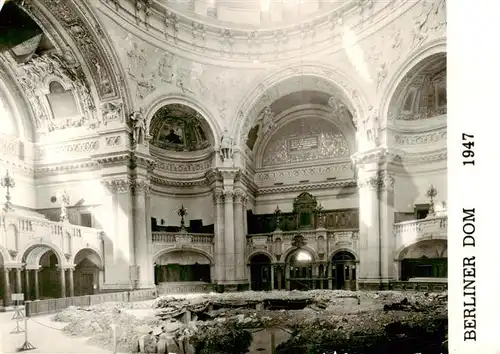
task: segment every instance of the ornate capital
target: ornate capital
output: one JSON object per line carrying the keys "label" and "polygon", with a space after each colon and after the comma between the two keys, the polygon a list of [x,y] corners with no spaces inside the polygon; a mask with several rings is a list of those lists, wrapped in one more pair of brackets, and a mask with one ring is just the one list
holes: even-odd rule
{"label": "ornate capital", "polygon": [[112,179],[100,181],[108,194],[124,193],[128,193],[130,191],[132,184],[132,182],[129,177],[125,178],[126,177],[118,179]]}
{"label": "ornate capital", "polygon": [[395,180],[387,171],[379,171],[376,175],[365,178],[358,181],[358,188],[367,188],[371,190],[375,190],[379,191],[386,190],[391,190],[394,188]]}
{"label": "ornate capital", "polygon": [[213,194],[213,200],[215,204],[223,204],[224,202],[224,191],[220,189],[216,189]]}
{"label": "ornate capital", "polygon": [[245,204],[247,199],[248,199],[247,196],[246,191],[245,191],[241,189],[238,189],[234,191],[234,195],[233,197],[235,202],[238,203]]}
{"label": "ornate capital", "polygon": [[232,202],[234,197],[235,197],[235,192],[233,190],[229,189],[225,189],[224,191],[223,189],[224,198],[225,202]]}
{"label": "ornate capital", "polygon": [[149,196],[151,191],[151,189],[150,182],[146,180],[140,179],[139,180],[135,180],[131,181],[131,188],[133,193],[137,195],[140,194],[144,194],[145,196]]}

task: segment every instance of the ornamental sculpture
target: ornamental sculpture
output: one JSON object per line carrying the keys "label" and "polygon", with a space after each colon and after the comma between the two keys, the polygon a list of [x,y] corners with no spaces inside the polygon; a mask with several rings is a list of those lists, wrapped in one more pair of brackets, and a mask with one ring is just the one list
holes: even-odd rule
{"label": "ornamental sculpture", "polygon": [[430,198],[430,202],[428,215],[430,216],[434,216],[435,214],[435,205],[434,198],[437,196],[438,192],[436,188],[432,185],[430,185],[430,186],[426,193],[426,196]]}
{"label": "ornamental sculpture", "polygon": [[69,206],[70,200],[68,193],[64,190],[60,190],[57,194],[57,199],[59,199],[61,204],[61,208],[60,221],[63,222],[68,221],[67,207]]}
{"label": "ornamental sculpture", "polygon": [[182,204],[180,208],[177,212],[177,215],[181,217],[181,231],[185,231],[185,216],[189,215],[188,214],[187,210],[185,209],[183,205]]}
{"label": "ornamental sculpture", "polygon": [[15,210],[12,207],[10,192],[10,189],[15,187],[15,181],[9,174],[8,170],[7,170],[5,175],[0,181],[0,185],[4,188],[6,188],[6,203],[5,201],[4,206],[3,210],[6,212]]}
{"label": "ornamental sculpture", "polygon": [[133,131],[133,138],[136,145],[147,145],[147,141],[149,140],[149,135],[147,131],[147,126],[143,108],[142,107],[137,111],[135,111],[130,114],[130,120],[132,125]]}
{"label": "ornamental sculpture", "polygon": [[226,127],[224,130],[223,136],[221,138],[221,143],[220,152],[223,162],[231,159],[233,155],[233,139],[230,135]]}

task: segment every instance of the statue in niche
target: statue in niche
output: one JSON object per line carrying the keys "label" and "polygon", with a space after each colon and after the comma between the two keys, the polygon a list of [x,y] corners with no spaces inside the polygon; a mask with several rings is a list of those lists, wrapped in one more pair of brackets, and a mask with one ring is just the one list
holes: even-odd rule
{"label": "statue in niche", "polygon": [[275,115],[272,111],[270,106],[266,106],[263,110],[259,118],[263,119],[262,120],[262,124],[263,134],[265,134],[269,132],[272,128],[274,124],[274,119]]}
{"label": "statue in niche", "polygon": [[135,111],[130,114],[130,119],[132,124],[133,130],[133,136],[135,144],[146,144],[148,137],[147,131],[146,118],[144,114],[144,108],[141,107],[138,111]]}
{"label": "statue in niche", "polygon": [[379,145],[379,135],[380,127],[378,115],[375,111],[367,117],[367,119],[363,122],[364,126],[364,129],[366,133],[366,137],[367,141],[373,145],[375,147]]}
{"label": "statue in niche", "polygon": [[228,160],[232,158],[233,150],[233,140],[228,131],[227,128],[224,128],[224,132],[221,139],[221,144],[220,151],[222,160],[224,161]]}

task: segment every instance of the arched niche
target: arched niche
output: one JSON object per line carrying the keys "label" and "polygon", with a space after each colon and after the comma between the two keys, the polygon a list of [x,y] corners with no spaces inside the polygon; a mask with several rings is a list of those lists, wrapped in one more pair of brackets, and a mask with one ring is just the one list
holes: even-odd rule
{"label": "arched niche", "polygon": [[209,283],[211,280],[210,270],[212,261],[207,256],[194,250],[176,250],[160,254],[155,261],[155,284],[164,283],[199,282],[204,282]]}
{"label": "arched niche", "polygon": [[423,59],[409,70],[399,83],[396,88],[389,102],[389,110],[388,114],[392,119],[393,124],[403,124],[406,122],[415,122],[446,115],[447,111],[447,88],[446,84],[447,74],[447,58],[446,53],[435,53]]}
{"label": "arched niche", "polygon": [[306,249],[302,248],[298,248],[289,254],[286,259],[286,264],[285,277],[287,290],[310,290],[315,288],[315,283],[313,278],[314,274],[313,266],[314,258],[313,254]]}
{"label": "arched niche", "polygon": [[332,270],[332,284],[334,289],[356,290],[357,272],[356,262],[356,258],[350,251],[341,250],[334,253],[331,258]]}
{"label": "arched niche", "polygon": [[57,120],[76,117],[81,114],[76,102],[74,94],[71,87],[69,87],[60,81],[56,79],[49,79],[48,84],[46,96],[52,115],[53,119]]}
{"label": "arched niche", "polygon": [[214,136],[208,124],[201,114],[192,108],[186,105],[176,103],[174,104],[168,104],[163,106],[156,111],[150,121],[149,132],[151,136],[150,142],[154,150],[159,153],[162,151],[175,152],[191,152],[203,151],[214,145]]}
{"label": "arched niche", "polygon": [[399,254],[397,258],[401,263],[400,278],[405,281],[417,278],[447,278],[447,240],[434,239],[436,240],[426,240],[415,243],[404,248]]}
{"label": "arched niche", "polygon": [[74,273],[74,290],[75,296],[91,295],[97,293],[99,290],[99,286],[101,282],[101,269],[103,269],[103,262],[100,255],[94,250],[90,248],[82,248],[75,254],[73,262],[75,266]]}

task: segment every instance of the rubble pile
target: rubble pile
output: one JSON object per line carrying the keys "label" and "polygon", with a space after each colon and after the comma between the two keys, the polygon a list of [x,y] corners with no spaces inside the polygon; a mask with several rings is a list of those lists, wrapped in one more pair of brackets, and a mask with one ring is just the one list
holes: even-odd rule
{"label": "rubble pile", "polygon": [[[324,353],[330,350],[333,342],[341,350],[350,347],[349,354],[355,354],[355,347],[361,343],[366,344],[367,338],[374,338],[379,342],[394,338],[410,338],[428,335],[420,332],[422,328],[437,328],[433,333],[439,338],[447,316],[447,294],[406,293],[393,291],[375,292],[361,292],[316,290],[307,292],[289,291],[223,293],[192,296],[164,296],[153,301],[132,303],[107,303],[87,308],[72,307],[55,315],[53,320],[69,323],[64,329],[69,335],[87,336],[92,343],[107,349],[113,349],[113,333],[112,324],[116,324],[117,351],[149,352],[153,347],[156,353],[201,354],[231,352],[230,345],[242,344],[238,350],[244,350],[252,336],[252,330],[280,328],[293,333],[291,340],[281,344],[279,354],[292,354],[294,347],[302,348],[297,353],[316,352],[310,348],[318,345]],[[145,316],[139,317],[139,312]]]}

